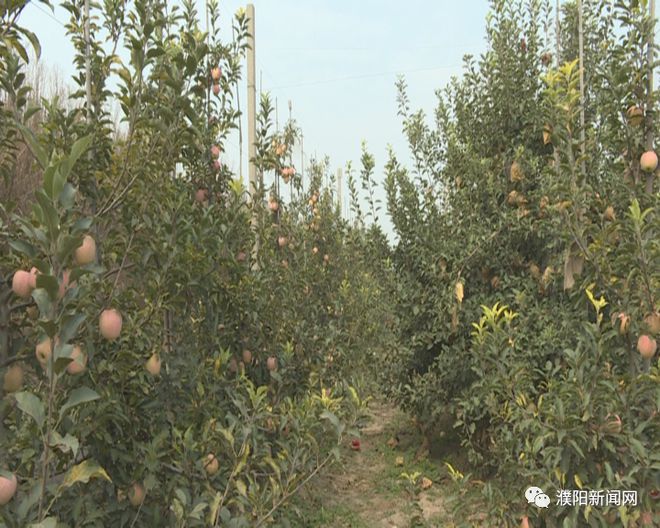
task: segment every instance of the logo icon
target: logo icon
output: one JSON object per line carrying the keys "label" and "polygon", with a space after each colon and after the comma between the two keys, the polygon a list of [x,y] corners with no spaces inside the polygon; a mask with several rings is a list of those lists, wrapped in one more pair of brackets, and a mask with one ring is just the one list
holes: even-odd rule
{"label": "logo icon", "polygon": [[550,503],[550,499],[548,495],[540,488],[535,486],[529,486],[525,492],[525,497],[530,504],[533,503],[540,508],[548,508]]}

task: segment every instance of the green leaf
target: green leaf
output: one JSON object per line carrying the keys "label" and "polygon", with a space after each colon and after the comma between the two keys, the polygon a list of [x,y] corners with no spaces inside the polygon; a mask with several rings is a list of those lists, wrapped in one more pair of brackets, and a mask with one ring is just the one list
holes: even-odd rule
{"label": "green leaf", "polygon": [[80,387],[72,390],[67,401],[60,409],[60,417],[62,417],[67,410],[83,403],[94,401],[100,398],[100,395],[93,390],[87,387]]}
{"label": "green leaf", "polygon": [[53,191],[53,183],[55,175],[57,169],[54,165],[49,165],[45,170],[43,176],[43,182],[42,186],[45,193],[51,200],[54,198]]}
{"label": "green leaf", "polygon": [[217,492],[211,505],[208,517],[208,525],[215,525],[219,510],[222,499],[222,493]]}
{"label": "green leaf", "polygon": [[[46,290],[42,289],[37,289],[32,292],[32,296],[36,303],[39,309],[41,314],[49,314],[52,304],[51,299]],[[37,281],[39,277],[38,275]]]}
{"label": "green leaf", "polygon": [[62,326],[60,334],[60,338],[61,342],[68,343],[76,334],[80,326],[84,321],[86,319],[86,315],[81,313],[76,313],[66,319]]}
{"label": "green leaf", "polygon": [[[72,147],[70,156],[68,158],[69,170],[71,170],[77,161],[84,153],[89,147],[92,141],[93,137],[92,135],[87,135],[77,140]],[[68,178],[68,172],[67,175]]]}
{"label": "green leaf", "polygon": [[37,37],[33,32],[29,30],[24,27],[17,27],[18,31],[24,35],[30,42],[34,49],[36,58],[39,59],[41,52],[41,47],[39,41]]}
{"label": "green leaf", "polygon": [[66,183],[63,188],[59,196],[59,201],[63,208],[67,210],[72,209],[75,204],[75,199],[77,191],[75,187],[69,183]]}
{"label": "green leaf", "polygon": [[59,283],[56,277],[51,275],[41,274],[37,275],[36,283],[37,289],[42,289],[46,291],[50,297],[51,300],[55,300],[57,298],[59,291]]}
{"label": "green leaf", "polygon": [[51,439],[49,443],[51,447],[57,448],[64,453],[72,453],[73,457],[77,455],[79,448],[79,442],[77,438],[68,433],[63,437],[56,431],[53,431],[52,434]]}
{"label": "green leaf", "polygon": [[36,523],[30,524],[28,528],[57,528],[58,522],[57,518],[51,517],[47,517],[42,521],[38,523]]}
{"label": "green leaf", "polygon": [[72,227],[71,231],[75,234],[86,232],[89,230],[92,224],[92,218],[86,217],[87,218],[82,218],[76,221]]}
{"label": "green leaf", "polygon": [[60,261],[64,261],[72,254],[74,250],[78,248],[82,242],[79,236],[64,235],[58,239],[58,247],[57,254]]}
{"label": "green leaf", "polygon": [[39,428],[42,428],[45,420],[45,408],[43,402],[35,395],[29,392],[24,391],[13,394],[18,406],[21,411],[31,416],[37,424]]}
{"label": "green leaf", "polygon": [[69,344],[63,344],[61,342],[56,345],[54,353],[54,369],[57,374],[59,374],[65,370],[72,360],[71,355],[73,351],[73,345]]}
{"label": "green leaf", "polygon": [[56,240],[59,233],[59,225],[57,212],[52,202],[43,190],[39,190],[35,193],[35,197],[41,207],[44,216],[43,220],[48,230],[49,240]]}
{"label": "green leaf", "polygon": [[241,479],[237,479],[235,483],[236,484],[236,488],[239,494],[246,498],[247,495],[247,490],[246,486]]}
{"label": "green leaf", "polygon": [[30,244],[21,240],[10,240],[9,245],[15,250],[25,255],[30,258],[33,258],[36,254],[36,249]]}
{"label": "green leaf", "polygon": [[65,476],[63,481],[60,486],[60,490],[67,488],[78,482],[87,483],[92,478],[102,478],[112,483],[112,481],[105,470],[94,460],[88,459],[69,469]]}

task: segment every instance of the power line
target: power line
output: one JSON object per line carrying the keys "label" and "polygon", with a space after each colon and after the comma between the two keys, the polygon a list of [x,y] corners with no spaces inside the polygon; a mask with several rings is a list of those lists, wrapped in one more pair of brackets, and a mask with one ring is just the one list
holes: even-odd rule
{"label": "power line", "polygon": [[63,23],[58,19],[51,13],[46,10],[39,4],[35,2],[30,2],[29,5],[31,5],[35,7],[43,13],[59,24],[66,29],[66,27],[64,23]]}
{"label": "power line", "polygon": [[304,82],[296,84],[277,86],[270,89],[272,90],[278,90],[282,89],[316,85],[353,80],[370,78],[398,74],[403,74],[429,71],[450,70],[454,70],[462,66],[458,65],[456,66],[435,67],[427,68],[423,68],[407,70],[391,71],[369,74],[350,76],[316,81]]}

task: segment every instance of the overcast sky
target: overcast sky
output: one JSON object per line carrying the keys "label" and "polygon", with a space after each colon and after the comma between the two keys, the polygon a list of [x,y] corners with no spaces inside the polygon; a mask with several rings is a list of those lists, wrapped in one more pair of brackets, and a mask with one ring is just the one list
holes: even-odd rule
{"label": "overcast sky", "polygon": [[[408,153],[397,114],[395,81],[398,73],[407,79],[412,106],[431,113],[435,104],[435,90],[446,85],[452,76],[461,74],[462,56],[467,53],[477,55],[485,50],[485,19],[488,9],[488,0],[471,0],[464,2],[449,0],[422,1],[344,0],[325,1],[315,0],[255,0],[257,84],[277,98],[280,123],[288,116],[288,101],[292,103],[294,118],[303,129],[305,158],[329,156],[334,171],[351,159],[355,168],[359,168],[360,146],[363,139],[376,158],[376,175],[380,181],[388,143],[404,158]],[[54,15],[50,15],[39,5],[29,4],[22,15],[21,23],[36,32],[42,44],[42,59],[67,81],[74,72],[72,64],[73,50],[59,22],[67,21],[67,12],[56,4]],[[225,161],[238,172],[238,138],[232,137],[226,147]],[[243,3],[236,0],[221,1],[221,11],[225,19],[224,31],[228,28],[227,20]],[[201,13],[204,3],[198,1]]]}

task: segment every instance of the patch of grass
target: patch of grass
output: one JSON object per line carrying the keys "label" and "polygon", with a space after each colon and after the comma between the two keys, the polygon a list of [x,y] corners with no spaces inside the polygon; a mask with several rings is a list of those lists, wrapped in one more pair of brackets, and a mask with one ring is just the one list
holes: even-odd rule
{"label": "patch of grass", "polygon": [[310,506],[299,508],[295,516],[290,516],[288,525],[292,528],[308,528],[312,527],[317,528],[329,527],[336,528],[371,528],[362,520],[357,513],[352,511],[344,505],[328,506],[327,508],[323,506],[316,508]]}

